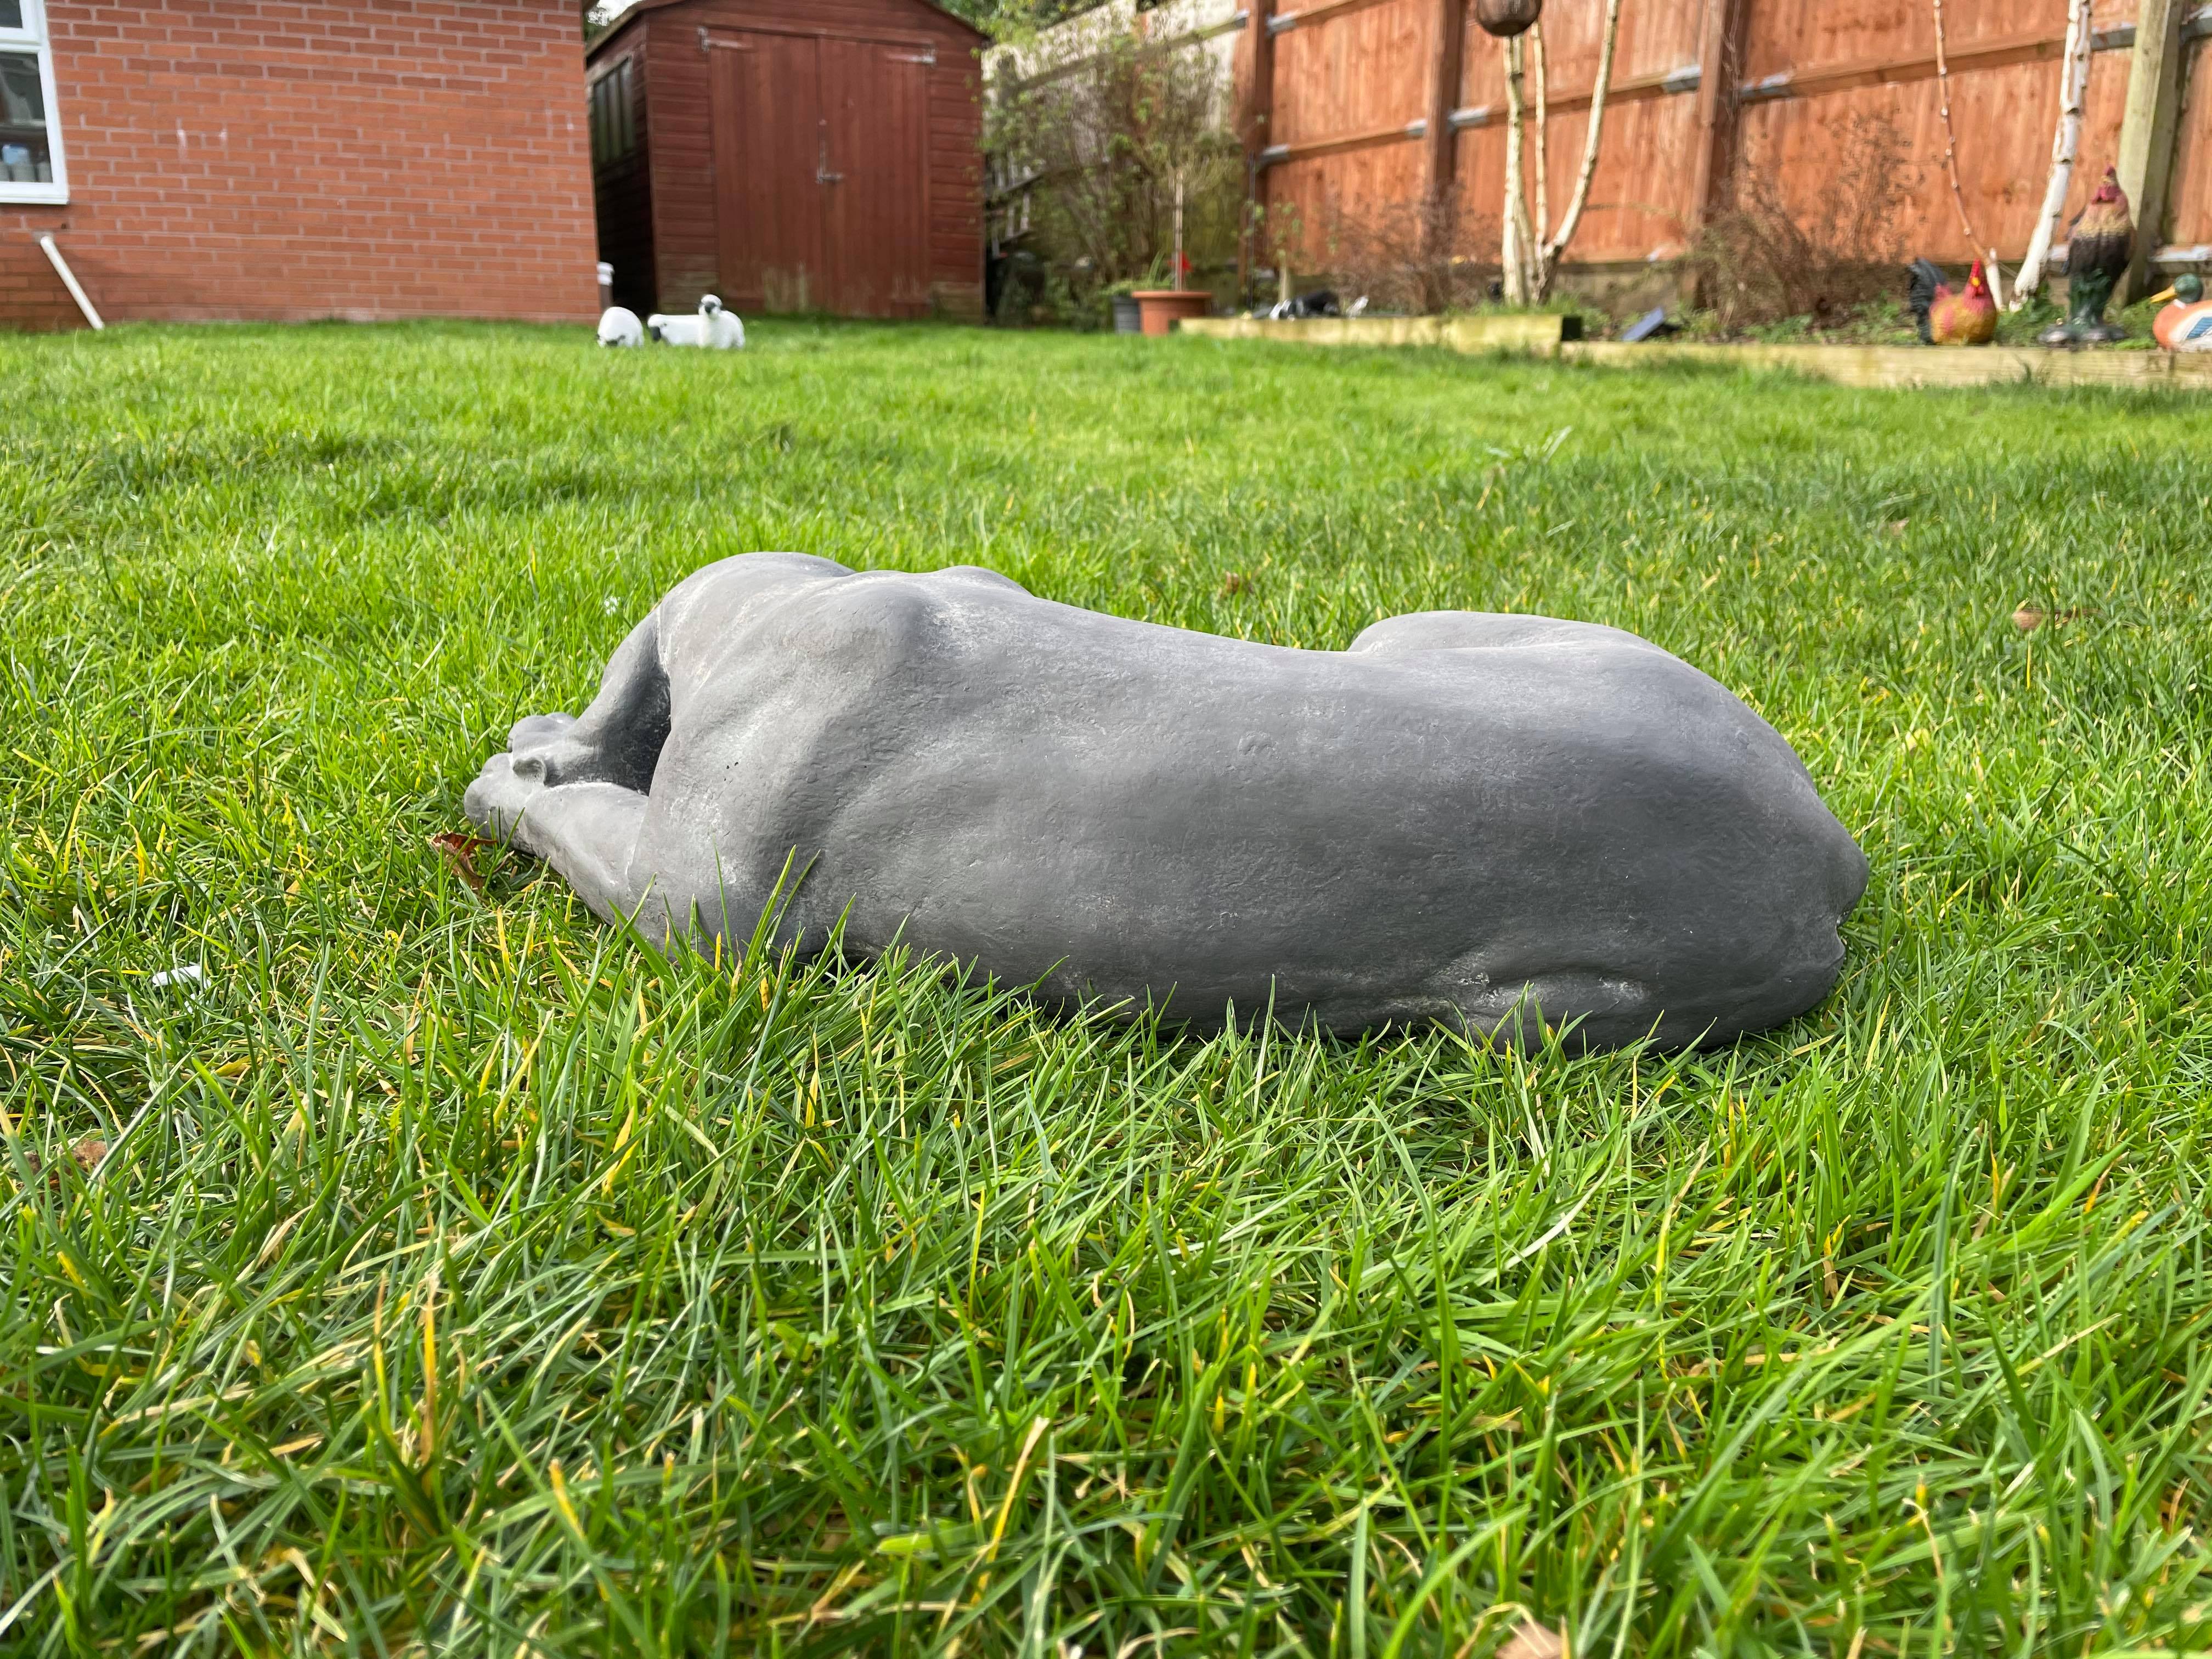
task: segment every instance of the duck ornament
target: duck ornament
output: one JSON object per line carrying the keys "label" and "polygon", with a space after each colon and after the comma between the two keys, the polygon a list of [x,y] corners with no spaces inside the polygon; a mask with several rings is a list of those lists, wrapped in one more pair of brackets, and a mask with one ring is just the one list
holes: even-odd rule
{"label": "duck ornament", "polygon": [[2179,277],[2172,287],[2153,298],[2152,302],[2164,304],[2154,320],[2153,331],[2157,343],[2163,349],[2177,352],[2212,352],[2212,301],[2206,300],[2204,283],[2196,275],[2188,274]]}
{"label": "duck ornament", "polygon": [[2115,170],[2108,166],[2102,183],[2070,229],[2068,251],[2069,316],[2066,321],[2043,332],[2039,341],[2049,348],[2109,343],[2127,338],[2125,330],[2105,319],[2106,307],[2129,266],[2135,228],[2127,197],[2119,185]]}

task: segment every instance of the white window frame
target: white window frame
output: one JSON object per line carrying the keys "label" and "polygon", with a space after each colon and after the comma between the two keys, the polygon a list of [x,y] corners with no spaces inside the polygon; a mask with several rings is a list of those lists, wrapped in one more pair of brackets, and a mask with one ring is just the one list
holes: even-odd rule
{"label": "white window frame", "polygon": [[46,138],[53,176],[52,182],[31,183],[0,180],[0,204],[66,204],[70,200],[51,42],[46,25],[44,0],[22,0],[24,28],[0,27],[0,51],[29,50],[36,55],[46,118]]}

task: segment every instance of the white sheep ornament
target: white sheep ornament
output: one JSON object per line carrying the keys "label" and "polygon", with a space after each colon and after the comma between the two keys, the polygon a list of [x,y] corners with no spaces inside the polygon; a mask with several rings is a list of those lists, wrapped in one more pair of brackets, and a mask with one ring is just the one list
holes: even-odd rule
{"label": "white sheep ornament", "polygon": [[746,342],[742,319],[725,308],[720,300],[712,294],[702,296],[696,315],[653,314],[646,319],[645,329],[655,339],[665,344],[729,350],[743,349]]}
{"label": "white sheep ornament", "polygon": [[636,314],[625,307],[613,307],[604,313],[598,325],[597,337],[601,347],[631,348],[643,346],[646,337],[645,326]]}

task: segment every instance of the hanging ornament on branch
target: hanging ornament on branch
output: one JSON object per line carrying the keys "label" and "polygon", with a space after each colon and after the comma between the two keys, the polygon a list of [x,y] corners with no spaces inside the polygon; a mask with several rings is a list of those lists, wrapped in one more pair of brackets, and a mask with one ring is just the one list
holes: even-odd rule
{"label": "hanging ornament on branch", "polygon": [[1982,242],[1966,208],[1958,161],[1958,142],[1953,116],[1943,0],[1932,0],[1936,52],[1936,62],[1941,114],[1946,141],[1944,161],[1957,216],[1970,253],[1986,248],[1986,272],[1997,307],[2004,307],[2003,277],[1995,247]]}
{"label": "hanging ornament on branch", "polygon": [[1539,21],[1544,0],[1473,0],[1473,8],[1477,22],[1488,34],[1504,40],[1521,35]]}

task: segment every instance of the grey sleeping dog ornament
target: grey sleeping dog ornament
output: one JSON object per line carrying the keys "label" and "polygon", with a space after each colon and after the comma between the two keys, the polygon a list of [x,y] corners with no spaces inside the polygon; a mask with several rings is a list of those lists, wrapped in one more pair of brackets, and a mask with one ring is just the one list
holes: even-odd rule
{"label": "grey sleeping dog ornament", "polygon": [[1341,652],[1284,648],[1118,618],[1046,600],[984,568],[858,574],[820,557],[763,551],[712,564],[677,586],[618,647],[586,712],[525,718],[465,793],[470,819],[552,866],[600,917],[632,919],[647,937],[750,935],[787,872],[778,937],[815,949],[843,917],[845,947],[863,957],[902,939],[1066,1000],[1096,995],[1201,1024],[1263,1013],[1347,1033],[1391,1022],[1446,1021],[1528,1043],[1549,1024],[1588,1045],[1712,1043],[1790,1019],[1829,992],[1844,957],[1838,927],[1863,891],[1869,865],[1784,738],[1717,683],[1638,636],[1607,627],[1524,616],[1437,611],[1378,622]]}

